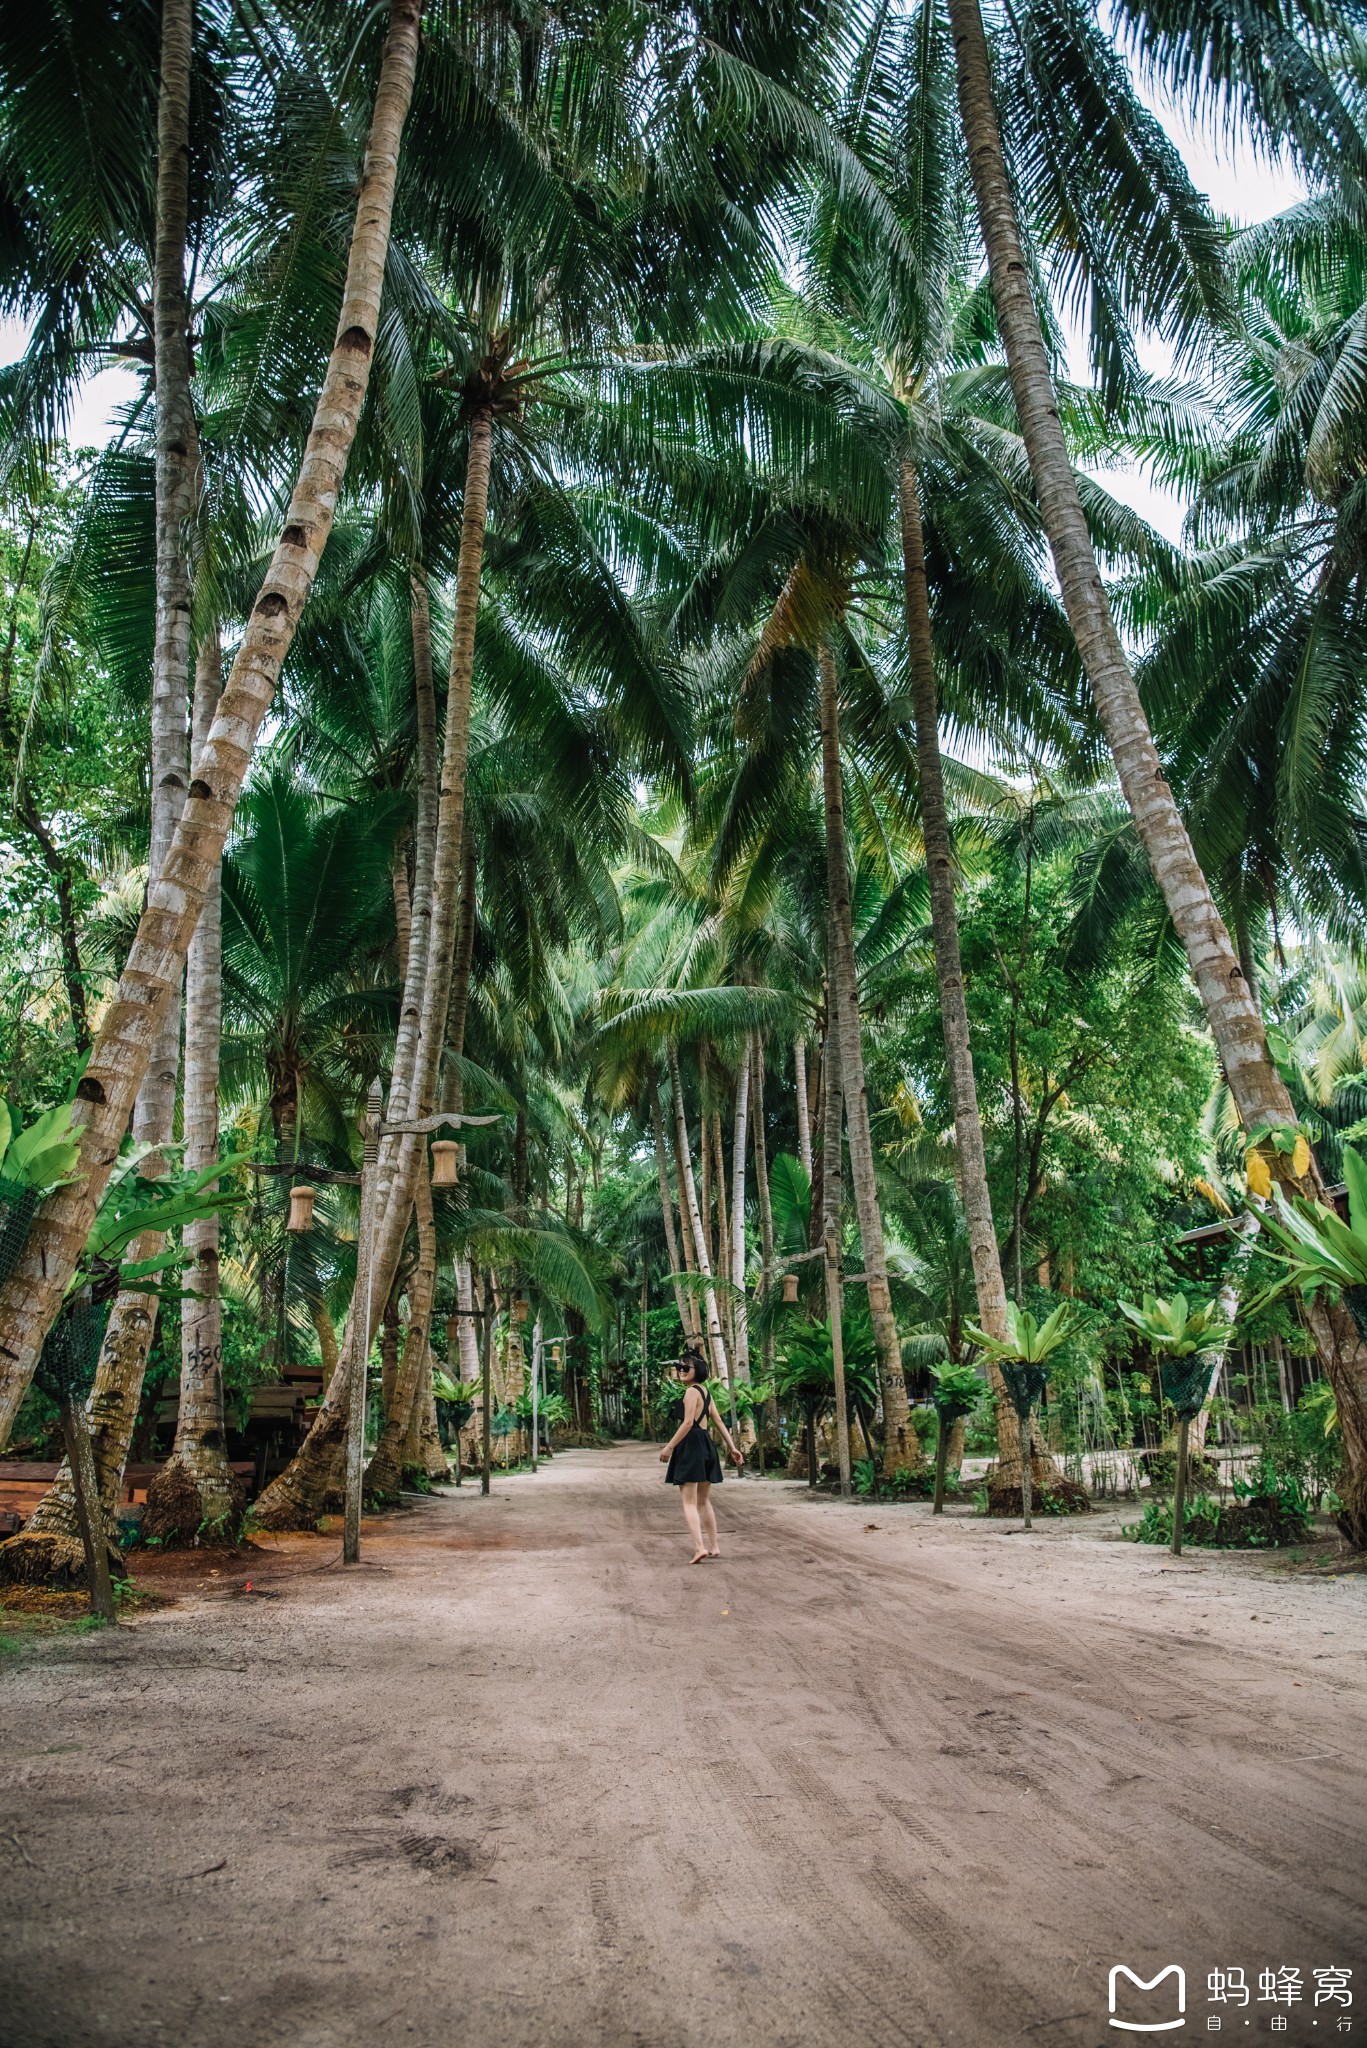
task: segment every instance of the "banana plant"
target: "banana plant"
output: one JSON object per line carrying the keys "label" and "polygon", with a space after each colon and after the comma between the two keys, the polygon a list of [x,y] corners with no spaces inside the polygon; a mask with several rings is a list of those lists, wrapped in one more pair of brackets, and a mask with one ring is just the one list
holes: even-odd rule
{"label": "banana plant", "polygon": [[1032,1476],[1030,1451],[1030,1414],[1047,1385],[1052,1357],[1076,1335],[1081,1319],[1074,1305],[1065,1299],[1041,1322],[1029,1311],[1008,1300],[1005,1309],[1007,1337],[996,1340],[975,1325],[965,1324],[966,1335],[1000,1370],[1021,1423],[1023,1522],[1025,1530],[1032,1528]]}
{"label": "banana plant", "polygon": [[1223,1352],[1233,1333],[1215,1298],[1193,1310],[1180,1292],[1169,1300],[1146,1293],[1142,1308],[1124,1301],[1117,1303],[1123,1315],[1140,1332],[1159,1360],[1186,1361],[1186,1369],[1162,1374],[1163,1390],[1178,1417],[1178,1447],[1170,1549],[1173,1555],[1181,1555],[1187,1486],[1190,1423],[1200,1410],[1211,1379],[1208,1357],[1213,1350]]}

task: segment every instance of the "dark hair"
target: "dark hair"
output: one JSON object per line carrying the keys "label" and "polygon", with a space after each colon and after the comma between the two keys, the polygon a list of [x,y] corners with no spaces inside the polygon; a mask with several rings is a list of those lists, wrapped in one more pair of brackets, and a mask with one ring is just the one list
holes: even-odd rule
{"label": "dark hair", "polygon": [[684,1352],[678,1362],[680,1370],[690,1370],[690,1383],[696,1386],[704,1386],[708,1378],[708,1362],[699,1352],[690,1349]]}

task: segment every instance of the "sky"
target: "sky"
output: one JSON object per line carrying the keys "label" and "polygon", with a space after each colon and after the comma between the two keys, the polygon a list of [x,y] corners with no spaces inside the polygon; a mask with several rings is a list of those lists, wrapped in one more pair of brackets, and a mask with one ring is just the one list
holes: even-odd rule
{"label": "sky", "polygon": [[[1141,86],[1143,95],[1178,147],[1196,187],[1207,195],[1215,211],[1246,225],[1256,223],[1296,202],[1303,190],[1288,170],[1263,163],[1244,142],[1219,137],[1212,129],[1193,125],[1184,111],[1151,89]],[[68,438],[71,446],[101,446],[109,437],[117,410],[135,394],[141,380],[129,370],[111,367],[86,381],[74,407]],[[1179,540],[1183,508],[1178,498],[1154,485],[1138,466],[1105,470],[1106,487],[1172,540]],[[0,315],[0,364],[14,360],[23,350],[26,332],[21,322]],[[1080,330],[1069,337],[1070,370],[1079,381],[1087,381],[1086,348]],[[1167,373],[1171,362],[1161,345],[1141,342],[1140,355],[1146,367],[1157,374]]]}
{"label": "sky", "polygon": [[[1142,94],[1182,155],[1195,187],[1206,195],[1214,211],[1244,226],[1254,225],[1297,203],[1305,189],[1285,166],[1272,166],[1258,157],[1245,141],[1224,139],[1209,128],[1195,126],[1174,102],[1141,85]],[[1184,506],[1178,497],[1157,487],[1138,465],[1099,472],[1109,492],[1132,507],[1171,541],[1180,541]],[[1145,368],[1158,375],[1171,370],[1171,354],[1160,344],[1140,340],[1139,353]],[[1079,329],[1069,336],[1069,366],[1077,381],[1089,382],[1085,338]]]}

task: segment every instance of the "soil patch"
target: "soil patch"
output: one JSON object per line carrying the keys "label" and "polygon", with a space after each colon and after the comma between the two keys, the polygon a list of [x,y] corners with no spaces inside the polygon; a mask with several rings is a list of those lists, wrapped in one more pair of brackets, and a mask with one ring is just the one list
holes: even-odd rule
{"label": "soil patch", "polygon": [[1175,1959],[1199,1989],[1213,1968],[1351,1963],[1361,1940],[1362,1755],[1367,1735],[1367,1577],[1293,1572],[1273,1554],[1193,1551],[1178,1559],[1118,1538],[1132,1505],[1021,1529],[916,1503],[837,1501],[781,1481],[727,1483],[717,1499],[723,1557],[693,1570],[682,1517],[649,1445],[557,1456],[554,1466],[365,1521],[361,1568],[341,1568],[339,1534],[259,1539],[232,1554],[137,1559],[138,1578],[174,1594],[176,1605],[5,1660],[0,1693],[0,1841],[24,1846],[0,1859],[0,1923],[7,1931],[5,2048],[122,2048],[160,2038],[203,2048],[368,2048],[390,2040],[447,2048],[454,2027],[468,2048],[683,2048],[703,2031],[714,2048],[1096,2048],[1107,2035],[1107,1972],[1119,1962],[1147,1977]]}

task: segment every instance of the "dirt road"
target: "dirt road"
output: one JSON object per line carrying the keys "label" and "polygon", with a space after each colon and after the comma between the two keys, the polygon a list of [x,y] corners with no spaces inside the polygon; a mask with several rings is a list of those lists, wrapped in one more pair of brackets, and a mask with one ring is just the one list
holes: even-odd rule
{"label": "dirt road", "polygon": [[[1026,1537],[985,1521],[807,1499],[797,1488],[728,1482],[721,1497],[724,1559],[689,1570],[681,1518],[648,1449],[563,1454],[540,1473],[434,1501],[367,1532],[366,1564],[343,1577],[324,1539],[288,1542],[254,1574],[277,1598],[240,1594],[241,1567],[127,1631],[60,1640],[11,1660],[0,1690],[1,2038],[12,2048],[346,2048],[397,2043],[637,2048],[1094,2044],[1152,2037],[1107,2033],[1108,1970],[1185,1968],[1188,2040],[1216,2013],[1242,2041],[1266,2039],[1275,2005],[1257,2000],[1261,1969],[1298,1968],[1304,1989],[1281,2042],[1336,2041],[1341,2005],[1312,2006],[1316,1966],[1356,1970],[1355,2031],[1367,2035],[1363,1782],[1367,1580],[1287,1582],[1256,1561],[1144,1551],[1059,1523]],[[1210,1970],[1244,1969],[1251,2006],[1207,2005]]]}

